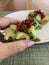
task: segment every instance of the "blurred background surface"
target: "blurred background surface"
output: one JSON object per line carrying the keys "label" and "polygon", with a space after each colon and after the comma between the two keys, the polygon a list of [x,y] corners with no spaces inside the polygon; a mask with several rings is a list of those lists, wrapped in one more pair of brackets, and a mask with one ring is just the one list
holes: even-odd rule
{"label": "blurred background surface", "polygon": [[49,0],[0,0],[0,11],[15,11],[20,10],[33,9],[39,9],[49,11]]}

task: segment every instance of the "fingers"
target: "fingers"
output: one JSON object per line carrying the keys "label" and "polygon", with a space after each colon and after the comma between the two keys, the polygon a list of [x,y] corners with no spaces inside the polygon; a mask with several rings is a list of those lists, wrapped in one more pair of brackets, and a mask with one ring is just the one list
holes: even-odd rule
{"label": "fingers", "polygon": [[35,44],[33,43],[35,42],[28,40],[22,40],[18,41],[12,42],[6,44],[2,44],[2,46],[0,46],[0,57],[1,55],[0,60],[2,60],[14,54],[21,52],[27,48]]}
{"label": "fingers", "polygon": [[13,18],[7,17],[3,17],[5,18],[0,18],[0,27],[3,28],[9,25],[10,24],[18,22],[16,21],[18,20]]}

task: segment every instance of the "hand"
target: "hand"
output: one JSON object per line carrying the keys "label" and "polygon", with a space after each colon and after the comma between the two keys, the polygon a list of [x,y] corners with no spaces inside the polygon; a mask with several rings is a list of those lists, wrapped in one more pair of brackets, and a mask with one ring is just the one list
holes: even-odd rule
{"label": "hand", "polygon": [[[11,42],[6,44],[0,43],[0,60],[2,60],[14,54],[18,53],[22,51],[28,47],[32,46],[34,43],[33,41],[29,40],[18,40],[20,41]],[[16,23],[17,21],[17,20],[12,18],[4,17],[5,18],[0,18],[0,28],[3,28],[7,26],[12,23]]]}
{"label": "hand", "polygon": [[0,28],[3,28],[9,25],[10,24],[14,23],[14,25],[17,21],[17,19],[6,17],[2,18],[0,18]]}

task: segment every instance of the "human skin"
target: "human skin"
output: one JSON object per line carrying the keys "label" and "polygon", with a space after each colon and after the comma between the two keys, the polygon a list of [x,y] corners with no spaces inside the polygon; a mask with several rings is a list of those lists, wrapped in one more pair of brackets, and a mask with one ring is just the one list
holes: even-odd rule
{"label": "human skin", "polygon": [[[14,54],[16,54],[23,51],[24,50],[29,47],[33,45],[34,45],[34,41],[28,40],[20,40],[18,41],[10,42],[5,44],[5,43],[0,42],[0,61],[1,61],[10,56]],[[4,17],[5,18],[0,18],[0,29],[1,29],[9,25],[10,24],[14,23],[14,25],[17,21],[17,20],[12,18]]]}

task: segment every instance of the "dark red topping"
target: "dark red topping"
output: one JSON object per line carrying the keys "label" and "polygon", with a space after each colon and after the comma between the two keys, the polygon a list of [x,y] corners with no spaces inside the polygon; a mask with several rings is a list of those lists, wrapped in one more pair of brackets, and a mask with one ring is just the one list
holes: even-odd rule
{"label": "dark red topping", "polygon": [[36,17],[37,14],[40,14],[42,19],[46,16],[45,15],[43,11],[42,13],[41,10],[36,10],[38,11],[34,11]]}
{"label": "dark red topping", "polygon": [[20,28],[20,22],[18,22],[16,23],[17,29],[18,31]]}
{"label": "dark red topping", "polygon": [[[16,23],[17,29],[18,31],[27,33],[27,29],[32,25],[34,24],[34,20],[29,18],[27,19],[20,22],[22,23],[18,22]],[[26,28],[24,30],[23,25],[26,25]]]}
{"label": "dark red topping", "polygon": [[[20,22],[18,22],[16,23],[17,29],[18,31],[25,32],[26,33],[28,28],[30,28],[30,25],[31,27],[34,23],[34,19],[30,17],[27,18],[27,19]],[[36,10],[38,11],[34,11],[35,15],[35,16],[39,14],[40,14],[42,19],[43,17],[44,19],[45,15],[42,11],[41,13],[41,10]],[[26,28],[24,27],[26,24]],[[24,25],[24,26],[23,27],[23,25]]]}

